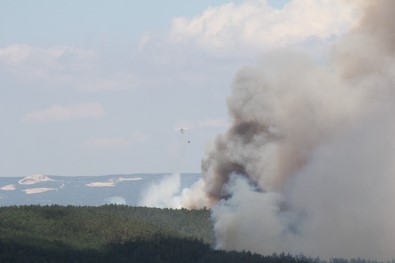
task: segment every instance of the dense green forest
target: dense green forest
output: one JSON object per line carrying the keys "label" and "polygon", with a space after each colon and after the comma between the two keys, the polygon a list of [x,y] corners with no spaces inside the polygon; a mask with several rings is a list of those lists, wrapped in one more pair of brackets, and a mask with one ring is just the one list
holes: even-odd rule
{"label": "dense green forest", "polygon": [[[0,262],[203,262],[306,262],[320,262],[320,259],[313,259],[302,256],[293,256],[284,254],[264,256],[247,252],[226,252],[212,249],[214,241],[213,230],[209,210],[179,210],[111,205],[96,207],[55,206],[28,206],[0,207]],[[368,262],[363,260],[356,260],[350,261],[339,259],[332,259],[332,263],[363,262]]]}

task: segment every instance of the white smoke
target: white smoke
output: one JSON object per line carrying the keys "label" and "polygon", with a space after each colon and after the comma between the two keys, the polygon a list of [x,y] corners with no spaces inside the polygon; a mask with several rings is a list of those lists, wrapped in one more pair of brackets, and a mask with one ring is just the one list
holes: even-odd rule
{"label": "white smoke", "polygon": [[235,77],[228,103],[231,125],[227,132],[218,136],[214,144],[202,161],[203,179],[189,189],[177,190],[180,185],[178,176],[151,188],[143,203],[157,206],[198,208],[206,206],[211,207],[217,244],[217,248],[229,250],[247,250],[264,254],[286,252],[324,258],[340,257],[347,258],[360,257],[369,259],[384,260],[395,258],[395,226],[395,211],[393,207],[395,200],[395,114],[395,12],[395,1],[376,0],[372,1],[353,1],[365,8],[365,13],[355,28],[335,43],[327,62],[318,63],[306,55],[284,50],[278,50],[266,55],[264,61],[255,66],[243,68]]}
{"label": "white smoke", "polygon": [[[217,243],[216,248],[234,250],[250,250],[264,254],[273,252],[277,249],[282,247],[281,233],[285,230],[283,225],[279,216],[280,209],[279,207],[283,200],[282,196],[273,192],[265,194],[259,192],[253,186],[249,185],[246,179],[234,175],[227,186],[227,190],[233,195],[230,199],[221,201],[214,207],[212,216],[215,222],[214,228],[216,235]],[[253,214],[259,214],[259,216],[250,216]],[[259,225],[259,228],[251,227]]]}
{"label": "white smoke", "polygon": [[126,199],[120,196],[114,196],[107,198],[104,200],[104,204],[112,204],[121,205],[125,205],[127,204]]}
{"label": "white smoke", "polygon": [[395,15],[395,2],[383,0],[361,2],[366,9],[365,13],[357,27],[336,43],[328,63],[317,64],[308,57],[288,51],[277,51],[266,56],[265,61],[257,66],[242,69],[234,79],[232,93],[228,100],[228,107],[233,123],[226,133],[218,136],[214,147],[202,161],[204,190],[212,208],[218,248],[227,249],[248,250],[264,254],[278,252],[302,253],[327,259],[333,257],[361,257],[370,259],[387,260],[395,257],[393,246],[395,242],[395,212],[393,208],[395,201],[395,114]]}
{"label": "white smoke", "polygon": [[173,174],[166,177],[157,183],[150,185],[147,189],[143,191],[141,199],[138,203],[139,206],[155,207],[164,208],[181,208],[179,197],[177,195],[180,189],[181,183],[180,174]]}
{"label": "white smoke", "polygon": [[392,208],[395,200],[395,166],[393,162],[395,155],[395,146],[394,142],[395,128],[394,123],[386,113],[378,114],[374,117],[370,117],[359,123],[331,143],[321,145],[312,153],[312,157],[309,162],[295,177],[289,190],[288,203],[296,211],[305,213],[299,224],[300,232],[293,237],[293,247],[308,254],[318,254],[326,258],[337,256],[372,258],[382,260],[388,260],[395,257],[393,246],[395,242],[395,231],[393,224],[395,217],[395,213]]}
{"label": "white smoke", "polygon": [[177,173],[165,177],[158,182],[151,184],[148,188],[144,190],[138,203],[139,206],[155,207],[162,208],[169,208],[178,209],[187,207],[188,208],[202,208],[208,205],[208,199],[205,194],[204,189],[204,184],[203,180],[199,180],[193,185],[190,188],[186,187],[181,190],[181,175]]}

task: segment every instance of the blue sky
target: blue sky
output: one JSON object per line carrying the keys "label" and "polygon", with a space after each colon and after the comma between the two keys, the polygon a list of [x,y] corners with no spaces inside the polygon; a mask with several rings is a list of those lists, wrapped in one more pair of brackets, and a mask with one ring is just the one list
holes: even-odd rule
{"label": "blue sky", "polygon": [[[347,28],[351,16],[346,12],[337,14],[336,24],[324,19],[312,22],[311,13],[322,12],[321,17],[332,17],[335,11],[325,9],[326,1],[322,0],[306,5],[301,0],[287,1],[242,0],[238,1],[213,0],[185,1],[178,0],[164,1],[92,1],[51,1],[47,0],[29,1],[14,0],[0,2],[0,100],[2,128],[0,132],[0,176],[26,176],[38,173],[52,175],[98,175],[123,173],[176,172],[200,172],[200,160],[216,135],[225,131],[228,124],[226,101],[234,74],[243,66],[256,63],[264,53],[275,47],[291,47],[311,52],[312,56],[320,56],[330,41]],[[183,126],[190,128],[185,135],[178,134],[174,129]]]}

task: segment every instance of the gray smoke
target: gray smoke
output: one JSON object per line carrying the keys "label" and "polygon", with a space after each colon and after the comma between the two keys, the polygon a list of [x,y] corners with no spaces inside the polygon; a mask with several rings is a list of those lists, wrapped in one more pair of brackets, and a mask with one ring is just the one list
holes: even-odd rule
{"label": "gray smoke", "polygon": [[202,161],[203,189],[212,207],[218,248],[255,251],[259,253],[288,252],[325,258],[336,257],[360,257],[383,260],[395,258],[395,161],[395,15],[395,1],[385,0],[363,2],[366,7],[365,14],[357,27],[335,44],[328,63],[317,63],[305,55],[286,51],[278,51],[266,56],[264,62],[257,66],[242,69],[234,79],[232,92],[227,102],[232,124],[230,130],[216,138],[214,146]]}

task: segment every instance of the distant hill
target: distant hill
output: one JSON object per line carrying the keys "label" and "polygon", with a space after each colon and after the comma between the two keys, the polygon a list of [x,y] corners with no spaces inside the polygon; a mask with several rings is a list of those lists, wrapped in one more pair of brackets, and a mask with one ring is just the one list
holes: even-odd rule
{"label": "distant hill", "polygon": [[[70,176],[39,175],[35,175],[24,177],[0,177],[0,206],[21,205],[29,205],[33,204],[44,205],[56,204],[61,205],[96,206],[107,204],[121,204],[134,206],[137,205],[143,191],[151,185],[159,182],[171,174],[162,173],[164,174],[138,174],[95,176],[80,176],[76,177]],[[180,174],[180,187],[183,188],[191,185],[200,178],[200,174],[196,173]]]}

